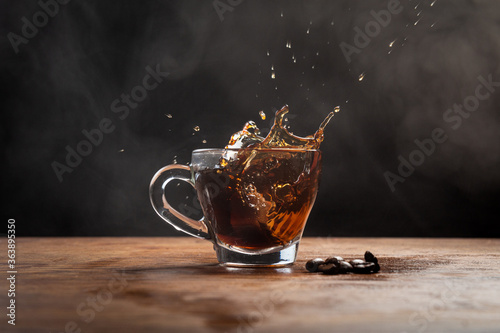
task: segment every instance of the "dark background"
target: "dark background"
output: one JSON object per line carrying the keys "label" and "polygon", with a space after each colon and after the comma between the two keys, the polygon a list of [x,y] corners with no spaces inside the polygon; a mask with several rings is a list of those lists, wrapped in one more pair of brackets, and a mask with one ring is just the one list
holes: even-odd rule
{"label": "dark background", "polygon": [[[2,183],[2,219],[15,218],[18,236],[180,235],[156,215],[149,202],[148,185],[154,173],[161,167],[174,162],[188,164],[192,149],[224,146],[231,135],[252,119],[264,130],[269,128],[274,110],[288,103],[290,128],[297,135],[313,134],[325,116],[337,105],[342,108],[324,132],[322,184],[305,232],[307,236],[420,236],[500,237],[498,224],[500,191],[500,124],[498,106],[500,94],[496,91],[454,131],[442,118],[445,111],[474,94],[479,75],[500,82],[500,4],[496,1],[401,1],[403,12],[391,16],[391,22],[348,62],[339,45],[342,41],[354,46],[355,26],[363,30],[368,22],[375,20],[369,11],[387,10],[388,1],[235,1],[220,19],[212,1],[71,1],[60,9],[16,54],[7,36],[11,32],[21,35],[23,15],[31,22],[41,8],[36,1],[0,1],[2,110],[1,135],[3,160]],[[406,158],[417,148],[414,141],[429,138],[433,129],[442,127],[449,137],[392,193],[384,177],[384,171],[397,172],[400,155]],[[81,163],[59,181],[51,165],[55,161],[65,165],[66,145],[75,149],[85,137],[81,131],[96,129],[103,118],[109,118],[115,126]],[[156,68],[171,74],[123,119],[110,107],[113,101],[142,83],[147,67]],[[268,117],[261,121],[258,113],[262,109]],[[271,79],[272,65],[277,78]]]}

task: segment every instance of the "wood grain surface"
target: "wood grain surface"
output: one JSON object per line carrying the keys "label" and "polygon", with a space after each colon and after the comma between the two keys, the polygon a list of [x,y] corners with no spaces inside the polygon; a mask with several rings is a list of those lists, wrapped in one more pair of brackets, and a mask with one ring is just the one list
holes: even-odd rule
{"label": "wood grain surface", "polygon": [[[16,326],[7,324],[8,317],[3,315],[0,332],[500,332],[500,239],[310,238],[302,239],[296,264],[283,268],[228,268],[217,265],[211,243],[191,238],[18,238],[16,252]],[[330,276],[305,272],[304,265],[309,258],[339,255],[347,259],[362,258],[365,250],[370,250],[379,258],[381,272],[369,275],[344,275]],[[0,287],[0,300],[4,313],[9,301],[7,280],[3,277]],[[7,262],[5,237],[0,242],[2,264]],[[2,275],[8,277],[6,263]]]}

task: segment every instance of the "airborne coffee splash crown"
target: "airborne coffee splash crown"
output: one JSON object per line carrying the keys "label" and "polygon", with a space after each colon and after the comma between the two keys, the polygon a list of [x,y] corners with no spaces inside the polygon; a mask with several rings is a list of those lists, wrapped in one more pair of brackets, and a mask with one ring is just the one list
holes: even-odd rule
{"label": "airborne coffee splash crown", "polygon": [[[226,148],[252,148],[256,149],[271,148],[284,148],[307,149],[318,149],[324,137],[323,133],[326,126],[334,115],[332,111],[324,120],[315,134],[305,137],[296,136],[288,131],[284,125],[285,119],[285,115],[290,111],[286,104],[282,109],[276,112],[274,123],[266,138],[259,136],[260,131],[254,121],[247,122],[242,130],[234,134],[231,138]],[[340,108],[336,107],[334,111],[338,112]]]}

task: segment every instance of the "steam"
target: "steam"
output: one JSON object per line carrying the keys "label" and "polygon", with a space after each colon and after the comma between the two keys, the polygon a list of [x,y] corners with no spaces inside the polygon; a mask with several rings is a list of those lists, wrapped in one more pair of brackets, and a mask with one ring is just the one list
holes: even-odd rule
{"label": "steam", "polygon": [[[393,21],[369,50],[360,54],[355,65],[367,70],[367,75],[378,88],[378,93],[391,100],[392,107],[383,109],[383,114],[376,115],[392,120],[397,154],[405,155],[415,148],[413,140],[428,137],[433,128],[443,128],[449,137],[418,171],[433,179],[445,179],[465,191],[478,191],[497,187],[500,183],[500,169],[493,166],[500,164],[500,149],[494,143],[500,140],[500,125],[497,114],[493,110],[497,94],[492,94],[490,98],[480,104],[478,109],[467,118],[457,130],[453,130],[443,119],[443,114],[455,104],[462,104],[467,96],[473,95],[478,82],[478,76],[492,75],[495,81],[500,81],[500,70],[495,60],[500,54],[500,41],[497,37],[499,26],[493,13],[498,12],[500,5],[483,1],[454,3],[422,1],[415,11],[415,2],[401,2],[406,9],[401,15],[393,17]],[[396,39],[390,55],[387,41]],[[418,21],[417,25],[411,24]]]}
{"label": "steam", "polygon": [[[131,4],[70,1],[16,56],[4,40],[0,48],[7,59],[0,64],[7,85],[18,85],[20,99],[14,93],[5,104],[12,106],[10,136],[23,132],[22,138],[10,142],[5,156],[30,183],[37,183],[41,191],[58,193],[58,202],[43,198],[49,207],[59,206],[68,217],[73,206],[83,219],[107,220],[103,227],[88,225],[80,227],[90,233],[96,231],[113,234],[118,226],[146,233],[156,227],[135,226],[135,221],[148,214],[154,215],[147,201],[147,185],[152,174],[176,156],[179,163],[188,163],[193,149],[211,146],[222,147],[247,120],[258,120],[260,109],[268,115],[264,128],[276,110],[287,103],[294,118],[291,123],[293,134],[302,135],[314,132],[322,119],[338,105],[342,109],[325,131],[323,193],[326,198],[339,197],[332,188],[353,201],[366,202],[366,211],[390,210],[395,200],[400,200],[410,218],[419,219],[410,195],[423,188],[431,192],[443,184],[467,193],[478,194],[497,189],[500,184],[500,124],[496,107],[499,95],[495,91],[456,131],[443,121],[443,112],[473,93],[480,75],[500,81],[500,26],[498,22],[500,3],[493,1],[400,1],[403,12],[391,16],[391,22],[348,62],[339,45],[343,42],[353,44],[356,26],[363,30],[367,22],[375,20],[370,12],[388,9],[388,1],[242,2],[226,13],[222,22],[210,2],[189,1]],[[116,122],[117,129],[60,186],[50,167],[52,161],[65,159],[65,145],[75,145],[81,138],[81,130],[94,128],[105,116]],[[393,196],[383,178],[384,170],[396,171],[399,155],[406,156],[415,148],[414,140],[427,138],[436,127],[444,128],[449,138],[419,167],[416,178],[409,178]],[[125,121],[120,122],[110,109],[111,102],[140,82],[144,75],[144,67],[157,65],[171,74]],[[20,17],[31,15],[38,5],[12,4],[11,16],[2,23],[2,34],[20,30]],[[329,214],[330,202],[320,196],[315,210]],[[29,185],[23,185],[26,200],[35,201],[40,196],[28,191]],[[75,187],[80,187],[85,199],[73,193]],[[447,194],[435,195],[438,204]]]}

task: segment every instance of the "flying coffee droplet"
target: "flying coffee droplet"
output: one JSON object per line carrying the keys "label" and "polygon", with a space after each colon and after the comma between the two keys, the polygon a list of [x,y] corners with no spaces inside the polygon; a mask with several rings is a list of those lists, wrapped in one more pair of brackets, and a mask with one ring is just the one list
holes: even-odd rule
{"label": "flying coffee droplet", "polygon": [[267,56],[270,56],[269,50],[267,50]]}
{"label": "flying coffee droplet", "polygon": [[358,80],[361,81],[364,79],[365,75],[365,73],[361,73],[363,74],[360,74]]}
{"label": "flying coffee droplet", "polygon": [[121,153],[124,152],[124,149],[122,149],[117,152]]}
{"label": "flying coffee droplet", "polygon": [[271,78],[274,79],[275,79],[276,76],[274,70],[271,74]]}
{"label": "flying coffee droplet", "polygon": [[172,115],[170,114],[166,114],[164,115],[168,118],[172,118]]}
{"label": "flying coffee droplet", "polygon": [[335,114],[336,113],[340,111],[340,106],[336,106],[334,109]]}
{"label": "flying coffee droplet", "polygon": [[306,32],[306,34],[309,34],[310,32],[310,28],[308,28]]}
{"label": "flying coffee droplet", "polygon": [[266,119],[266,115],[262,109],[259,113],[260,116],[262,120],[265,120]]}
{"label": "flying coffee droplet", "polygon": [[201,130],[200,129],[199,126],[195,126],[193,129],[197,132]]}
{"label": "flying coffee droplet", "polygon": [[396,40],[397,39],[393,40],[390,44],[389,42],[389,47],[392,47]]}
{"label": "flying coffee droplet", "polygon": [[202,140],[202,143],[205,144],[207,143],[207,140]]}

